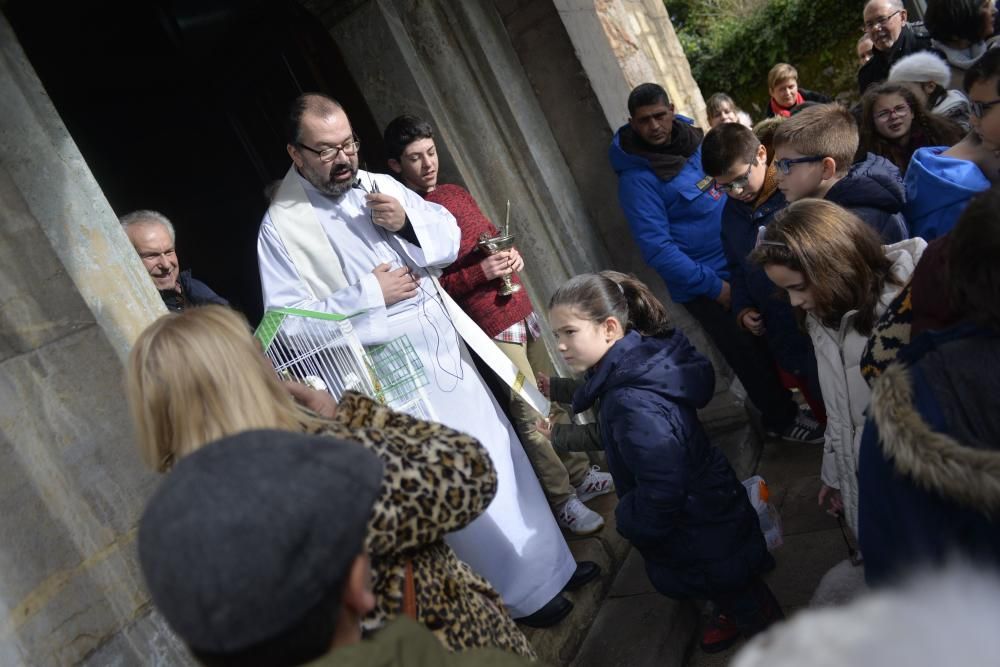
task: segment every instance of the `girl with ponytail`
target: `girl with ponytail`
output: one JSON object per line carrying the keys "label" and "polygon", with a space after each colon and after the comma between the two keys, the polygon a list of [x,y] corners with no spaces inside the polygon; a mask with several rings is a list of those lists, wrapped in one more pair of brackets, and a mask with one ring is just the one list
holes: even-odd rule
{"label": "girl with ponytail", "polygon": [[671,327],[665,308],[641,281],[615,271],[574,277],[554,294],[550,303],[550,321],[561,355],[573,370],[584,374],[584,382],[573,395],[573,412],[597,407],[600,437],[620,500],[616,511],[617,529],[642,553],[650,579],[660,593],[677,599],[712,599],[717,611],[702,637],[702,649],[711,652],[723,650],[741,636],[755,634],[783,616],[776,599],[758,575],[774,565],[746,492],[723,454],[710,443],[696,413],[714,394],[714,368],[681,333]]}

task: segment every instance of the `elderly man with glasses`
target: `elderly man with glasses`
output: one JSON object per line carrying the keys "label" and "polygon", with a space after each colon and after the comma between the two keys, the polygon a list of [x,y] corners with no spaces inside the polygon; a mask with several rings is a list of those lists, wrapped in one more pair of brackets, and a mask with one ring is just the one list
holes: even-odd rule
{"label": "elderly man with glasses", "polygon": [[859,90],[863,94],[868,87],[887,80],[891,66],[902,58],[915,52],[932,50],[930,36],[921,22],[907,23],[907,12],[901,0],[870,0],[864,7],[862,32],[869,36],[873,45],[870,58],[861,68],[858,73]]}

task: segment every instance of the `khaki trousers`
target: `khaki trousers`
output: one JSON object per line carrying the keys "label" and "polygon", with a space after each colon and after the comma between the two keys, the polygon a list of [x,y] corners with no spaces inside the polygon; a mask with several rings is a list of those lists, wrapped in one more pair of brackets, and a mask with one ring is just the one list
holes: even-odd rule
{"label": "khaki trousers", "polygon": [[[581,484],[590,468],[590,458],[585,453],[557,453],[549,440],[536,431],[535,424],[540,414],[510,389],[510,409],[513,425],[551,506],[556,507],[575,495],[574,486]],[[526,377],[526,381],[536,386],[535,374],[536,370],[551,376],[555,373],[543,341],[531,339],[530,334],[527,345],[493,340],[498,346]],[[569,416],[560,408],[553,408],[557,415],[553,419],[569,424]]]}

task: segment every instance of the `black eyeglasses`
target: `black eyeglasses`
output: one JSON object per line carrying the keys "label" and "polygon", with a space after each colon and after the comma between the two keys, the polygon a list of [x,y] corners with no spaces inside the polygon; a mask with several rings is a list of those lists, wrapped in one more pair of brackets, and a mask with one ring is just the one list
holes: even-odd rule
{"label": "black eyeglasses", "polygon": [[749,182],[751,172],[754,166],[758,164],[756,157],[750,164],[744,174],[728,183],[722,185],[715,180],[715,189],[724,193],[733,193],[737,195],[741,194],[746,188]]}
{"label": "black eyeglasses", "polygon": [[791,167],[796,164],[820,162],[825,158],[822,156],[810,156],[792,159],[784,159],[773,161],[776,167],[783,175],[787,175],[791,172]]}
{"label": "black eyeglasses", "polygon": [[865,22],[861,30],[866,33],[870,32],[882,26],[895,16],[904,10],[900,9],[884,17],[879,17],[872,21]]}
{"label": "black eyeglasses", "polygon": [[328,163],[333,161],[341,151],[347,156],[353,156],[359,151],[360,143],[356,136],[340,145],[330,147],[320,150],[311,147],[301,143],[296,144],[301,148],[303,148],[319,156],[320,161],[324,163]]}
{"label": "black eyeglasses", "polygon": [[993,107],[1000,103],[1000,99],[996,99],[988,102],[970,101],[970,108],[972,115],[981,120],[987,112]]}

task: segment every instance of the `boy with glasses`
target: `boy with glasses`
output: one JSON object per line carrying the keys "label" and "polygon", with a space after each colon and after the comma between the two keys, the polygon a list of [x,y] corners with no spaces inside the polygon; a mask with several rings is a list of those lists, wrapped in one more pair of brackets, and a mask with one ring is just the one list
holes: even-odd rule
{"label": "boy with glasses", "polygon": [[[714,178],[715,188],[729,195],[723,211],[721,235],[730,275],[732,309],[739,332],[748,342],[745,364],[751,361],[761,369],[753,381],[762,384],[772,384],[778,388],[768,394],[776,397],[769,411],[760,405],[767,430],[787,440],[810,442],[823,442],[823,427],[817,421],[799,412],[789,392],[782,385],[800,388],[818,419],[825,418],[810,340],[800,331],[788,301],[774,299],[776,288],[761,268],[750,265],[747,259],[755,244],[759,229],[763,229],[787,203],[776,185],[775,167],[767,165],[767,151],[751,130],[733,122],[717,126],[707,134],[702,146],[702,161],[706,174]],[[752,399],[755,394],[747,387]]]}
{"label": "boy with glasses", "polygon": [[859,142],[858,128],[850,112],[835,104],[809,107],[780,125],[773,137],[777,185],[789,203],[806,198],[826,199],[851,211],[879,233],[884,243],[890,244],[909,237],[902,211],[905,201],[901,176],[898,169],[884,157],[869,153],[856,163],[852,164]]}

